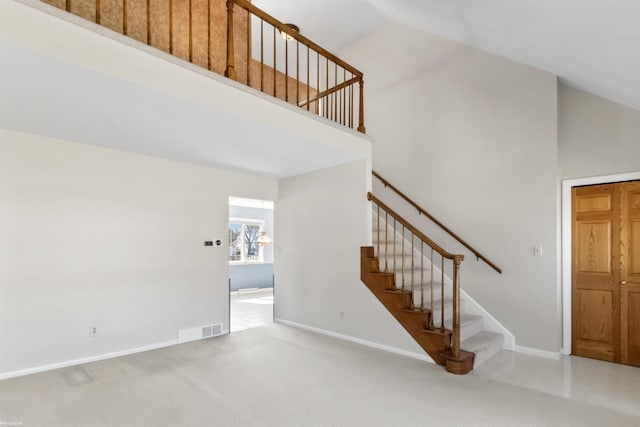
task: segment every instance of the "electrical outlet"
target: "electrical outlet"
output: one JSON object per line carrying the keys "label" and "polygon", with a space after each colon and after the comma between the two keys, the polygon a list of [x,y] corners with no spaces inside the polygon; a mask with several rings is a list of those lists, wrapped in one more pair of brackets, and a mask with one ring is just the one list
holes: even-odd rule
{"label": "electrical outlet", "polygon": [[90,336],[96,336],[98,332],[97,327],[98,326],[90,326],[89,331]]}
{"label": "electrical outlet", "polygon": [[534,245],[533,250],[533,255],[538,257],[542,256],[542,249],[543,249],[541,245]]}

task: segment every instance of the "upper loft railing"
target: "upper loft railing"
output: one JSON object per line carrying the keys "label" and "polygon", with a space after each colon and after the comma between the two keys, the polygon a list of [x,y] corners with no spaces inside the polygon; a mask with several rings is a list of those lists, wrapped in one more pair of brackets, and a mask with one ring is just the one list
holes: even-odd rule
{"label": "upper loft railing", "polygon": [[[275,93],[277,89],[276,77],[284,68],[285,86],[284,100],[336,122],[364,133],[364,88],[363,73],[301,34],[296,27],[279,21],[246,0],[227,0],[227,65],[224,76],[237,79],[234,34],[234,4],[245,10],[249,23],[245,52],[254,52],[254,56],[259,57],[247,70],[247,84],[258,88],[263,92]],[[250,33],[255,29],[259,35]],[[270,79],[273,88],[268,88]],[[247,62],[253,62],[248,57]],[[357,124],[355,117],[357,112]]]}
{"label": "upper loft railing", "polygon": [[292,26],[282,23],[246,0],[41,0],[47,3],[199,66],[220,74],[340,124],[365,133],[363,73],[301,34]]}
{"label": "upper loft railing", "polygon": [[372,171],[373,176],[378,179],[387,187],[397,194],[413,207],[422,215],[424,215],[439,227],[469,250],[479,259],[480,259],[500,274],[502,274],[502,269],[495,264],[447,227],[406,195],[375,171]]}

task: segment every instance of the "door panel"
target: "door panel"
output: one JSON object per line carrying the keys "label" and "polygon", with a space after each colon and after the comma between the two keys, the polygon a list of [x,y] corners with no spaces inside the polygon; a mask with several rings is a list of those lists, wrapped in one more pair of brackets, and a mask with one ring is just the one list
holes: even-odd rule
{"label": "door panel", "polygon": [[573,214],[573,243],[572,258],[573,262],[572,313],[573,322],[572,333],[572,354],[610,361],[620,361],[620,316],[619,263],[620,256],[619,217],[616,207],[619,203],[619,191],[613,184],[574,188],[572,192]]}
{"label": "door panel", "polygon": [[629,249],[630,265],[629,274],[636,275],[640,275],[640,220],[633,220],[630,225],[631,237],[629,244]]}
{"label": "door panel", "polygon": [[611,200],[612,198],[610,194],[601,195],[584,196],[577,200],[576,211],[579,213],[584,212],[607,211],[611,211]]}
{"label": "door panel", "polygon": [[583,339],[598,342],[596,343],[612,344],[613,334],[610,321],[613,311],[613,294],[609,291],[587,290],[580,290],[578,294],[580,311],[584,318],[581,323],[580,335]]}
{"label": "door panel", "polygon": [[621,241],[621,260],[620,264],[621,274],[621,302],[622,362],[631,365],[640,366],[640,182],[629,182],[620,184],[621,200],[621,227],[620,231]]}
{"label": "door panel", "polygon": [[635,366],[640,366],[640,288],[636,288],[629,291],[626,296],[628,303],[628,315],[627,346],[628,346],[626,363]]}
{"label": "door panel", "polygon": [[577,236],[578,244],[581,249],[578,253],[577,268],[577,272],[581,274],[592,273],[601,273],[610,274],[612,266],[611,263],[611,250],[612,246],[611,237],[611,223],[608,219],[601,221],[591,221],[579,222],[577,225]]}

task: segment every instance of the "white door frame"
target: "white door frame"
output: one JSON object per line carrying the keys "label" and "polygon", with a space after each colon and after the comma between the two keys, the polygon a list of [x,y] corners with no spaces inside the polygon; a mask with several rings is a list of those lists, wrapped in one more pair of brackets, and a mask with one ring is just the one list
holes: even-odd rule
{"label": "white door frame", "polygon": [[562,232],[561,242],[562,272],[562,300],[563,342],[563,353],[567,355],[571,354],[572,331],[571,306],[572,276],[572,235],[571,231],[572,227],[572,212],[571,189],[575,186],[591,185],[636,180],[640,180],[640,172],[625,173],[573,179],[567,179],[562,181],[562,224],[561,228]]}

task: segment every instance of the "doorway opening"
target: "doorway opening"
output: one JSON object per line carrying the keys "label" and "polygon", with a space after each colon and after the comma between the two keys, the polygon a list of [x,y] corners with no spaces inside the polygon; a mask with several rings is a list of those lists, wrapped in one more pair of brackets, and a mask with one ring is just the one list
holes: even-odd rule
{"label": "doorway opening", "polygon": [[229,259],[229,318],[230,332],[236,332],[273,323],[274,313],[274,216],[274,202],[270,201],[233,197],[229,197],[228,255]]}

